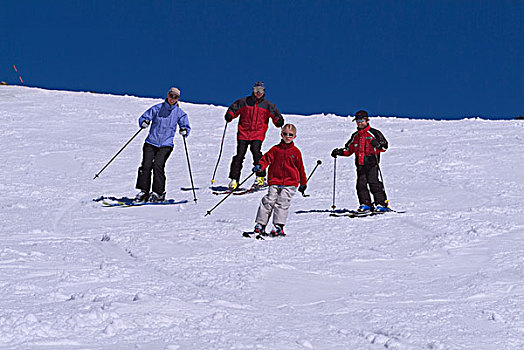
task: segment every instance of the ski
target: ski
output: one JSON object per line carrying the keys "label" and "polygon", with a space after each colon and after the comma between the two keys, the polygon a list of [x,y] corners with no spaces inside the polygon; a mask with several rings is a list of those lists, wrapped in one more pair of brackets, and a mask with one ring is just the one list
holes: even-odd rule
{"label": "ski", "polygon": [[105,201],[107,200],[102,201],[103,206],[106,207],[131,207],[135,206],[158,205],[174,205],[183,204],[188,202],[188,200],[181,200],[177,201],[173,199],[168,200],[156,202],[139,202],[129,201],[125,202],[121,201]]}
{"label": "ski", "polygon": [[253,185],[251,188],[242,190],[235,190],[237,191],[233,192],[233,195],[243,195],[260,191],[267,188],[269,186],[265,185],[261,186]]}
{"label": "ski", "polygon": [[398,211],[390,209],[386,212],[381,212],[369,211],[367,212],[351,211],[344,213],[330,213],[331,218],[332,217],[343,217],[356,218],[374,216],[381,215],[389,213],[396,213],[398,214],[405,213],[405,211]]}
{"label": "ski", "polygon": [[243,232],[242,236],[246,238],[250,238],[254,237],[258,240],[265,240],[265,238],[263,238],[269,236],[266,234],[263,235],[259,234],[254,233],[256,232],[250,231],[246,231],[248,232]]}
{"label": "ski", "polygon": [[191,187],[181,187],[180,190],[183,191],[192,191],[193,189],[196,190],[200,190],[200,188],[198,187],[193,188]]}
{"label": "ski", "polygon": [[229,187],[225,186],[213,186],[209,187],[214,195],[226,195],[232,192],[240,191],[244,191],[248,189],[244,188],[238,188],[234,190],[231,190]]}
{"label": "ski", "polygon": [[183,204],[188,202],[188,200],[181,200],[169,199],[164,201],[156,202],[136,202],[133,198],[125,197],[117,197],[111,196],[107,197],[103,196],[97,198],[92,201],[101,202],[104,207],[129,207],[133,206],[154,205],[170,205]]}
{"label": "ski", "polygon": [[344,213],[353,212],[353,210],[352,210],[344,208],[342,209],[319,209],[303,210],[295,211],[296,214],[313,213],[331,213],[340,214]]}

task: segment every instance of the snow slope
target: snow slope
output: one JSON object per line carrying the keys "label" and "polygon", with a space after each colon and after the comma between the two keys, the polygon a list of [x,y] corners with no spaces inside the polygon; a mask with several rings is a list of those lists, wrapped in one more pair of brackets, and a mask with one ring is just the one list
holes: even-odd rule
{"label": "snow slope", "polygon": [[[392,207],[408,212],[367,218],[332,218],[323,213],[296,214],[298,210],[327,209],[332,205],[333,165],[330,150],[344,145],[355,126],[350,119],[332,115],[284,116],[298,127],[297,146],[302,150],[308,175],[319,158],[323,163],[309,182],[308,197],[295,196],[284,239],[260,241],[241,238],[242,231],[251,229],[262,193],[230,197],[209,216],[203,215],[221,199],[208,190],[224,128],[224,107],[182,103],[194,129],[187,141],[199,201],[195,205],[192,193],[179,190],[190,185],[182,138],[177,134],[173,153],[167,164],[167,197],[190,200],[188,204],[162,207],[105,208],[91,200],[101,195],[133,196],[145,133],[140,134],[96,180],[92,178],[138,129],[136,120],[145,109],[161,100],[5,86],[0,86],[0,143],[4,165],[0,171],[0,349],[428,349],[524,349],[524,243],[524,124],[520,121],[491,121],[476,119],[445,121],[372,118],[372,125],[380,129],[390,141],[390,150],[383,155],[381,166]],[[356,208],[354,158],[337,159],[336,207]],[[235,148],[236,120],[228,127],[223,156],[217,175],[217,185],[227,185],[228,167]],[[271,125],[263,150],[280,141],[277,129]],[[252,158],[248,154],[243,175],[248,175]]]}

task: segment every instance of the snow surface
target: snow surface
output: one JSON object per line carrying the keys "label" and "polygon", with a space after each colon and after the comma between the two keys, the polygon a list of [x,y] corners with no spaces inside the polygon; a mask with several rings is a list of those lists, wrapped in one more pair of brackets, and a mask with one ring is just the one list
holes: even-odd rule
{"label": "snow surface", "polygon": [[[167,164],[167,189],[169,198],[190,200],[186,205],[158,207],[106,208],[91,200],[101,195],[132,196],[145,133],[140,134],[96,180],[92,178],[137,130],[137,117],[150,106],[162,100],[6,86],[0,86],[0,104],[2,161],[0,189],[0,349],[473,349],[524,349],[524,165],[524,122],[475,120],[445,121],[373,118],[372,125],[380,129],[391,143],[381,165],[391,206],[407,213],[364,218],[332,218],[323,213],[296,214],[298,210],[327,209],[332,205],[333,162],[329,154],[334,147],[342,147],[355,128],[350,119],[332,115],[284,116],[298,127],[297,146],[302,150],[308,175],[319,158],[323,162],[309,182],[308,199],[297,195],[293,200],[285,238],[261,241],[241,237],[242,231],[251,229],[262,193],[230,197],[209,216],[203,215],[220,200],[209,189],[224,127],[224,107],[182,103],[194,129],[187,141],[199,201],[195,205],[192,193],[179,190],[190,185],[182,138],[177,134],[173,153]],[[356,208],[354,158],[337,159],[336,207]],[[235,148],[236,121],[229,125],[216,185],[226,185],[229,164]],[[279,141],[278,130],[271,125],[263,151]],[[250,171],[251,155],[246,156],[244,176]]]}

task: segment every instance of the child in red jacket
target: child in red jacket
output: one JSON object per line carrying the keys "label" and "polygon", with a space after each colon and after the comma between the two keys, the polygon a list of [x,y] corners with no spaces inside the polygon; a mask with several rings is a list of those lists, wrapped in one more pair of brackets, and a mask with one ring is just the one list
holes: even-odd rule
{"label": "child in red jacket", "polygon": [[297,185],[299,192],[304,193],[307,187],[307,180],[300,150],[294,145],[293,141],[296,137],[296,127],[291,124],[286,124],[282,129],[281,135],[283,139],[279,144],[274,146],[260,159],[259,163],[253,168],[253,172],[259,172],[269,167],[268,172],[268,183],[269,187],[268,192],[262,199],[257,213],[254,233],[259,235],[266,236],[265,228],[272,213],[274,227],[270,234],[272,236],[285,236],[284,229],[288,214],[291,200],[297,190]]}
{"label": "child in red jacket", "polygon": [[[332,151],[331,156],[335,158],[338,156],[349,156],[355,153],[355,163],[357,170],[357,194],[360,204],[358,212],[367,212],[371,211],[384,212],[389,211],[388,202],[381,176],[379,168],[380,154],[388,149],[388,142],[384,136],[379,130],[372,128],[369,124],[369,118],[366,111],[360,109],[353,120],[357,122],[357,131],[353,133],[349,141],[346,143],[344,148],[337,148]],[[370,194],[370,189],[374,199],[374,208]]]}

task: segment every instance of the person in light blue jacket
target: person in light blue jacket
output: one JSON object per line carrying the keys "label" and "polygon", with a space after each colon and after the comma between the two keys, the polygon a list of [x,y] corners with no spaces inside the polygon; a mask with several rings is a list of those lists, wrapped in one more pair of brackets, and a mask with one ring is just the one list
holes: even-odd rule
{"label": "person in light blue jacket", "polygon": [[[141,128],[147,128],[150,124],[151,126],[143,147],[143,156],[141,165],[138,170],[138,174],[136,186],[140,191],[134,199],[140,202],[146,201],[155,202],[165,200],[165,184],[166,180],[165,171],[165,165],[174,147],[174,137],[178,125],[180,134],[184,137],[188,137],[191,130],[187,114],[179,107],[180,90],[173,86],[168,92],[167,96],[164,102],[151,107],[139,118],[138,123]],[[153,180],[151,189],[151,173],[153,173]]]}

